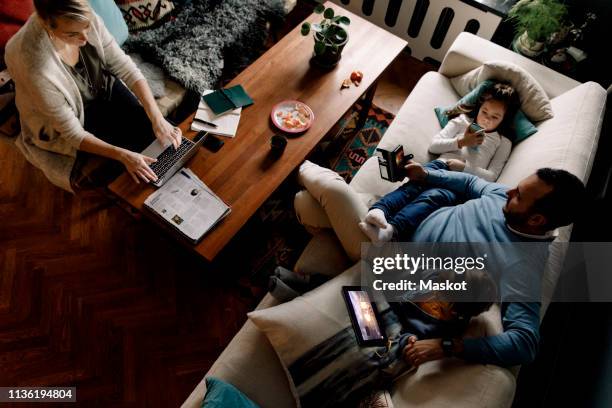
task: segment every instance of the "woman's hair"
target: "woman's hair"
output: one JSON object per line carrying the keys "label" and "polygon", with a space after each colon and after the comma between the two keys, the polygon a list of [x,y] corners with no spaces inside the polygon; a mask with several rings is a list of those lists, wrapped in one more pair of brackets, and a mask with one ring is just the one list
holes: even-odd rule
{"label": "woman's hair", "polygon": [[447,118],[452,119],[462,114],[466,114],[470,118],[475,119],[482,105],[489,100],[494,100],[502,102],[506,108],[503,120],[498,127],[499,132],[504,135],[510,135],[513,118],[520,105],[520,101],[517,91],[508,83],[499,81],[484,91],[479,98],[476,104],[460,104],[456,107],[446,112]]}
{"label": "woman's hair", "polygon": [[77,21],[88,22],[91,18],[91,9],[88,0],[34,0],[34,4],[37,14],[47,23],[53,28],[55,28],[57,19],[63,17]]}
{"label": "woman's hair", "polygon": [[438,299],[453,303],[453,309],[459,318],[468,319],[481,313],[488,310],[494,304],[497,299],[497,288],[495,283],[489,274],[486,270],[471,269],[466,271],[462,274],[458,274],[452,270],[448,271],[444,271],[439,274],[439,280],[442,282],[448,280],[454,283],[458,283],[465,282],[466,291],[440,291],[436,294]]}

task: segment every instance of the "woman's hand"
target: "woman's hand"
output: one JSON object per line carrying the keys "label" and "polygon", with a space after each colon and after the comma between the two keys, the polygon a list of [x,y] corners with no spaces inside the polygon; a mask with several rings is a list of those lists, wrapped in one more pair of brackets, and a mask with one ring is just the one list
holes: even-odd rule
{"label": "woman's hand", "polygon": [[444,352],[441,343],[441,339],[427,339],[425,340],[420,340],[412,342],[409,341],[403,352],[403,356],[405,361],[413,366],[417,367],[425,362],[440,359],[444,357]]}
{"label": "woman's hand", "polygon": [[485,136],[483,131],[478,133],[470,131],[470,126],[468,126],[465,131],[463,136],[458,139],[458,147],[461,148],[465,146],[470,147],[481,145],[484,141]]}
{"label": "woman's hand", "polygon": [[164,118],[161,116],[152,122],[154,134],[161,144],[164,146],[171,144],[176,148],[180,147],[182,136],[182,132],[180,128],[176,127],[171,124]]}
{"label": "woman's hand", "polygon": [[447,165],[451,171],[463,172],[465,168],[465,162],[461,160],[457,159],[447,159],[446,162]]}
{"label": "woman's hand", "polygon": [[125,167],[136,183],[140,183],[140,179],[147,183],[150,181],[156,181],[157,177],[148,165],[157,161],[156,159],[142,155],[142,154],[127,150],[123,150],[120,155],[119,160]]}

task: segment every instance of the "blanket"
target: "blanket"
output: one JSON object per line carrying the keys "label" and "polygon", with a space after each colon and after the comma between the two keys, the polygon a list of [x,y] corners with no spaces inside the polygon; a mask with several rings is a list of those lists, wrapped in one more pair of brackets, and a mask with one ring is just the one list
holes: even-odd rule
{"label": "blanket", "polygon": [[132,34],[124,46],[127,51],[138,53],[148,61],[161,67],[169,75],[186,88],[198,92],[217,87],[223,78],[231,78],[260,55],[264,47],[269,25],[281,23],[286,13],[283,0],[194,0],[178,11],[171,20],[154,29]]}

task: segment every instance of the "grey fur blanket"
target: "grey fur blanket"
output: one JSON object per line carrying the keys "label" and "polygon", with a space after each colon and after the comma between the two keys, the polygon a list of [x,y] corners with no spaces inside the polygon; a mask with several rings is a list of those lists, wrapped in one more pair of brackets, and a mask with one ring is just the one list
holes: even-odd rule
{"label": "grey fur blanket", "polygon": [[148,61],[160,66],[172,77],[187,88],[201,92],[216,87],[222,78],[230,78],[258,57],[262,50],[267,36],[267,22],[280,23],[285,14],[282,0],[194,0],[178,12],[174,18],[157,28],[131,35],[124,47],[127,51],[139,53]]}

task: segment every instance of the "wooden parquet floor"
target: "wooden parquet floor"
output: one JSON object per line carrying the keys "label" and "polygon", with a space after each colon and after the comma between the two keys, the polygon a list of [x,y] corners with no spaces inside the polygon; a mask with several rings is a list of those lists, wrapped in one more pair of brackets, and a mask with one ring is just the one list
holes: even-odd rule
{"label": "wooden parquet floor", "polygon": [[87,193],[75,197],[49,184],[43,175],[11,148],[0,144],[0,386],[76,386],[79,405],[170,407],[180,405],[246,319],[246,312],[253,309],[262,293],[253,293],[236,271],[219,271],[202,263],[147,223],[138,221],[97,193]]}

